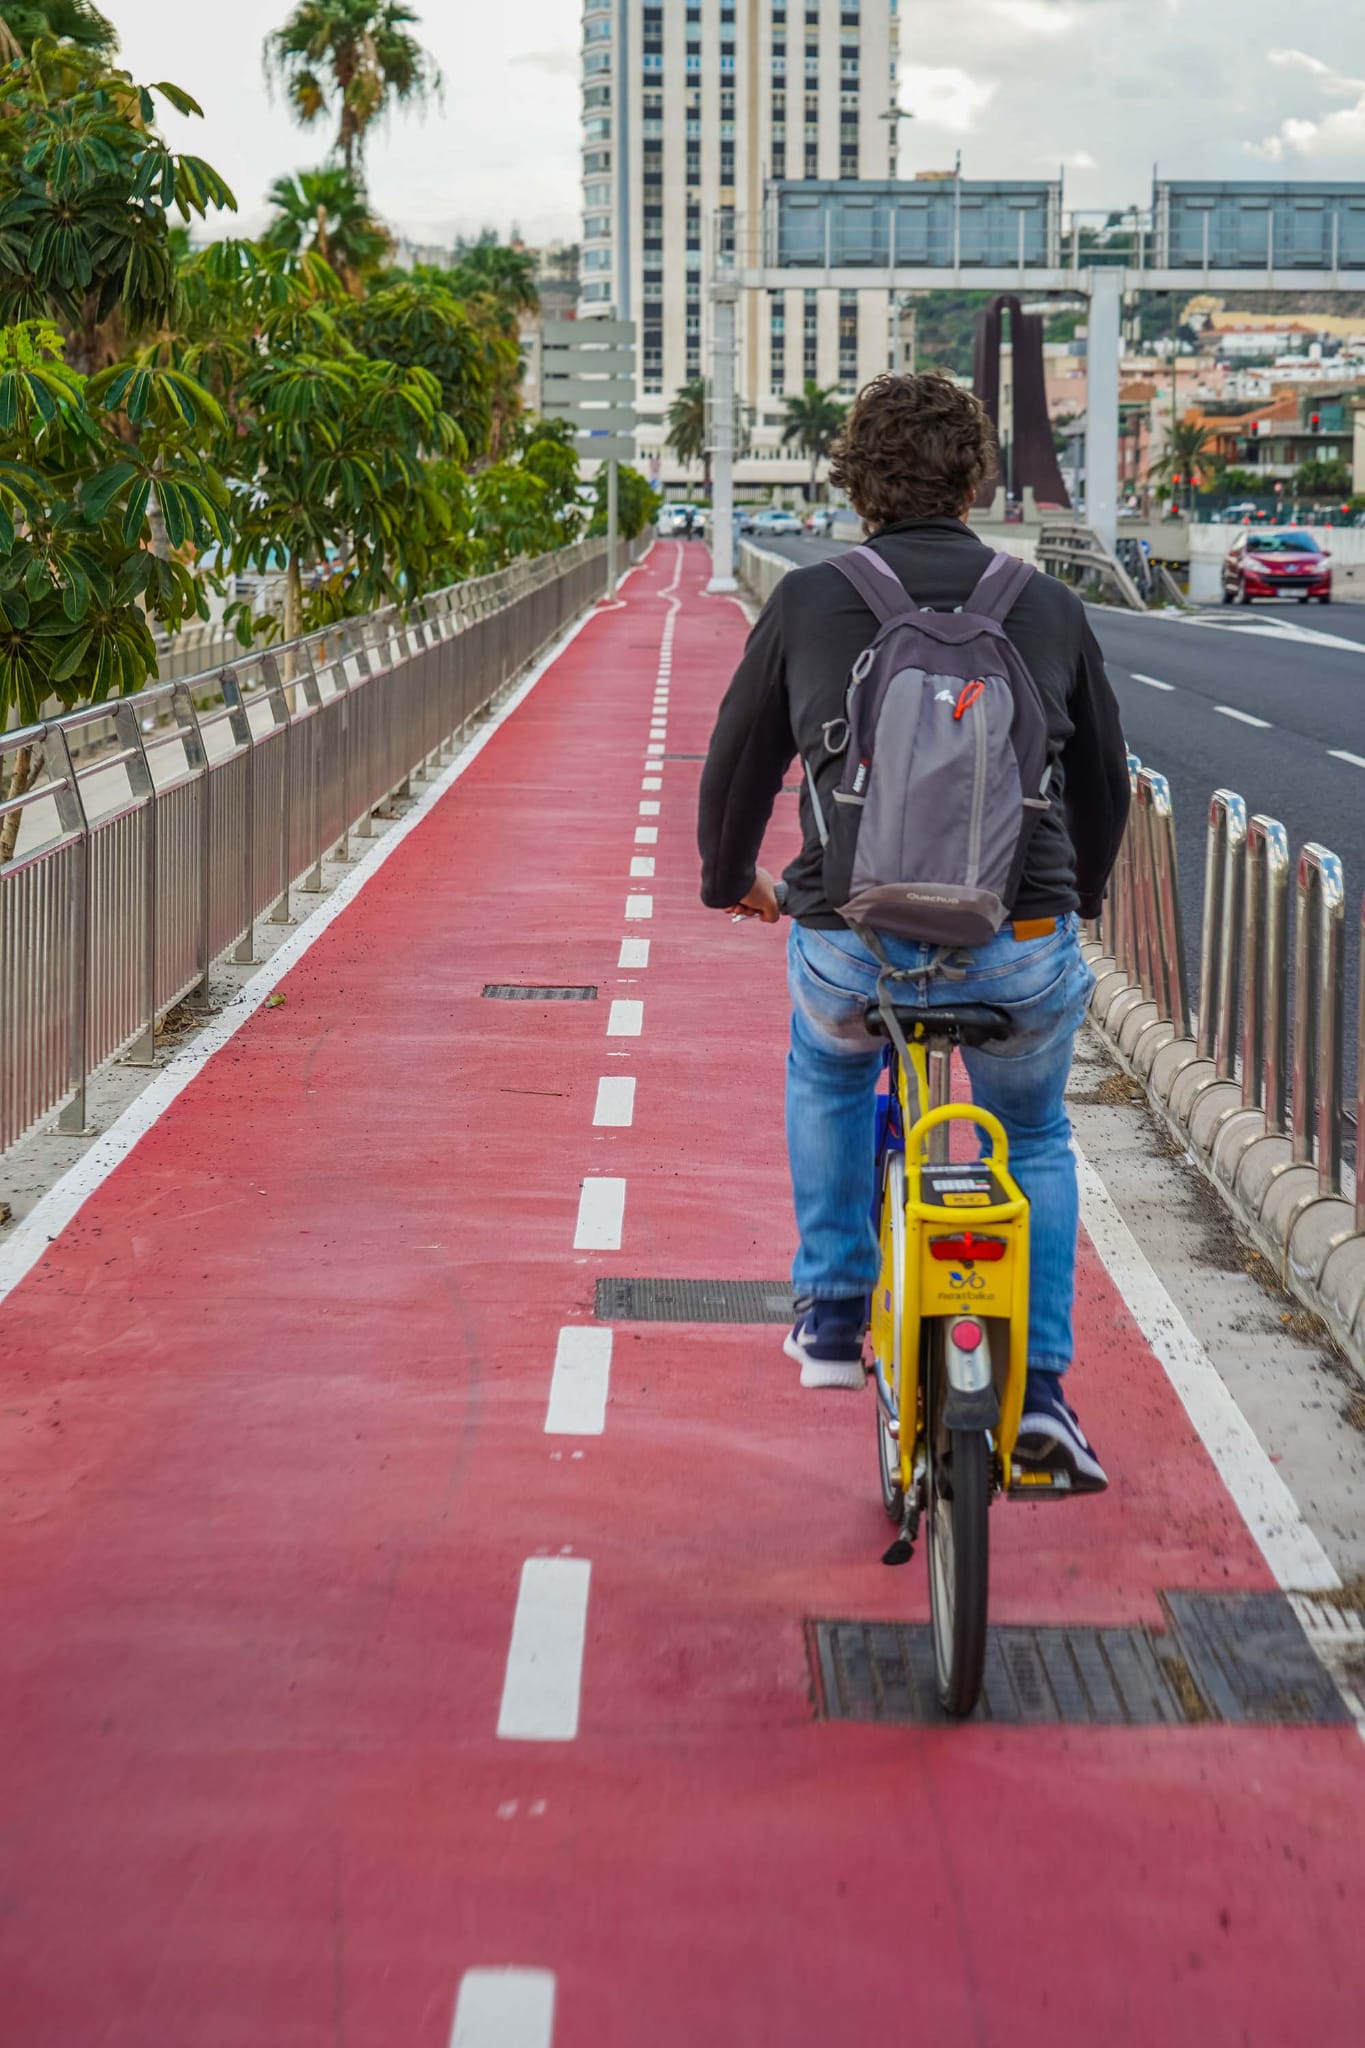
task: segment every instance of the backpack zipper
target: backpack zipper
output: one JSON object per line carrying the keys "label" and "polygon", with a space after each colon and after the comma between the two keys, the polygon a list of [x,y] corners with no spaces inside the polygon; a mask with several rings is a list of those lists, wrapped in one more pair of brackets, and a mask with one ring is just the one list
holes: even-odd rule
{"label": "backpack zipper", "polygon": [[[974,758],[973,789],[970,815],[966,885],[973,888],[978,885],[984,820],[984,803],[987,772],[987,747],[988,735],[984,714],[980,714],[973,720]],[[980,694],[984,695],[986,687],[983,683]]]}

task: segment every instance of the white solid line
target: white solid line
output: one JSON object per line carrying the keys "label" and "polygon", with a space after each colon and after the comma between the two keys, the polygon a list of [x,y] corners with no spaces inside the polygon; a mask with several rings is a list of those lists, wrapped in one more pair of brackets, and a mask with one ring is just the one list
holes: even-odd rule
{"label": "white solid line", "polygon": [[549,1970],[508,1967],[469,1968],[461,1980],[449,2048],[552,2048],[557,1977]]}
{"label": "white solid line", "polygon": [[611,1004],[607,1029],[607,1036],[619,1037],[626,1036],[637,1037],[642,1034],[644,1005],[642,1001],[633,999],[614,999]]}
{"label": "white solid line", "polygon": [[657,817],[661,811],[661,803],[656,800],[641,800],[638,807],[639,815],[643,817]]}
{"label": "white solid line", "polygon": [[1214,709],[1217,713],[1257,729],[1270,729],[1270,722],[1234,708],[1215,704]]}
{"label": "white solid line", "polygon": [[631,859],[629,873],[632,878],[649,878],[654,876],[656,864],[654,857],[644,856],[639,856]]}
{"label": "white solid line", "polygon": [[593,1122],[595,1127],[628,1128],[633,1123],[636,1082],[632,1076],[610,1076],[599,1079]]}
{"label": "white solid line", "polygon": [[4,1301],[76,1215],[205,1066],[226,1045],[457,782],[566,649],[597,615],[590,611],[569,627],[460,751],[452,763],[402,818],[354,864],[318,909],[308,916],[193,1040],[178,1051],[104,1132],[7,1235],[0,1253],[0,1302]]}
{"label": "white solid line", "polygon": [[497,1729],[501,1739],[539,1741],[571,1741],[578,1732],[581,1683],[591,1563],[575,1557],[529,1558],[523,1565]]}
{"label": "white solid line", "polygon": [[624,1178],[602,1177],[586,1177],[582,1184],[573,1248],[581,1250],[619,1250],[621,1246],[626,1185]]}
{"label": "white solid line", "polygon": [[1360,768],[1365,768],[1365,758],[1348,750],[1328,750],[1330,757]]}
{"label": "white solid line", "polygon": [[603,1434],[610,1378],[613,1333],[610,1327],[571,1326],[560,1329],[544,1431],[548,1434],[587,1436]]}
{"label": "white solid line", "polygon": [[645,939],[626,938],[622,940],[618,962],[619,968],[647,968],[649,963],[650,949],[650,941]]}
{"label": "white solid line", "polygon": [[637,825],[635,832],[635,844],[640,845],[655,845],[658,840],[658,827],[651,825]]}
{"label": "white solid line", "polygon": [[644,894],[632,894],[626,898],[625,914],[626,920],[646,920],[653,918],[653,896]]}
{"label": "white solid line", "polygon": [[1086,1230],[1139,1329],[1171,1381],[1223,1482],[1282,1589],[1323,1592],[1340,1586],[1338,1574],[1201,1343],[1190,1329],[1111,1198],[1098,1173],[1077,1147],[1082,1216]]}
{"label": "white solid line", "polygon": [[1134,680],[1162,692],[1174,692],[1176,686],[1170,683],[1152,676],[1132,671]]}

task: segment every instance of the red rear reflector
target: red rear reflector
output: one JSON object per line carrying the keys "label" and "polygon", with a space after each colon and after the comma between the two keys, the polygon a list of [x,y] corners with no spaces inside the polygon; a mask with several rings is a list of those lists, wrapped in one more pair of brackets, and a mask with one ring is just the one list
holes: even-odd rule
{"label": "red rear reflector", "polygon": [[971,1352],[979,1348],[983,1340],[983,1333],[979,1324],[973,1321],[964,1320],[954,1324],[951,1334],[954,1343],[960,1351]]}
{"label": "red rear reflector", "polygon": [[930,1242],[931,1257],[942,1262],[998,1262],[1004,1258],[1007,1248],[1007,1240],[996,1237],[981,1237],[968,1231],[947,1236],[933,1237]]}

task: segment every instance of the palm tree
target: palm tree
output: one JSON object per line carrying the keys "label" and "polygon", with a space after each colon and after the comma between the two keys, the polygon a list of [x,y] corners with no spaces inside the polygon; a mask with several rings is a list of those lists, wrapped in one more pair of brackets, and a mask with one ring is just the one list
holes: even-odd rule
{"label": "palm tree", "polygon": [[786,419],[781,437],[783,447],[794,446],[809,459],[810,466],[809,496],[814,501],[819,463],[828,457],[845,420],[847,408],[836,399],[837,386],[821,388],[814,379],[807,379],[802,392],[785,400]]}
{"label": "palm tree", "polygon": [[341,166],[333,165],[276,179],[267,197],[275,212],[260,241],[267,247],[293,254],[316,252],[336,271],[348,291],[359,296],[365,278],[381,266],[392,245],[387,231],[371,215],[364,197],[352,178]]}
{"label": "palm tree", "polygon": [[26,55],[39,35],[103,54],[112,54],[119,42],[114,25],[88,0],[7,0],[0,0],[0,59]]}
{"label": "palm tree", "polygon": [[1186,509],[1192,505],[1194,488],[1193,473],[1207,454],[1214,437],[1210,428],[1195,421],[1186,420],[1172,424],[1164,454],[1153,467],[1153,473],[1184,481]]}
{"label": "palm tree", "polygon": [[456,249],[456,260],[451,276],[451,286],[459,297],[485,293],[505,305],[513,315],[536,312],[541,304],[537,281],[537,258],[532,252],[522,247],[483,240]]}
{"label": "palm tree", "polygon": [[700,459],[703,465],[703,491],[709,495],[711,482],[707,392],[705,381],[699,378],[680,386],[668,408],[665,444],[687,469]]}
{"label": "palm tree", "polygon": [[419,16],[399,0],[298,0],[283,26],[265,39],[266,72],[279,78],[300,124],[309,125],[323,115],[338,114],[336,148],[349,175],[360,178],[366,135],[373,121],[393,104],[422,106],[440,91],[441,75],[435,61],[408,30]]}

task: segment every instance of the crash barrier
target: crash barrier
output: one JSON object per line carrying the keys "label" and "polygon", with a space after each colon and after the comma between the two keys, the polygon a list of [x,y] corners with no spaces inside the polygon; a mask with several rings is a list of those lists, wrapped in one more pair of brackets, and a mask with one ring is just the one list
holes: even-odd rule
{"label": "crash barrier", "polygon": [[1300,1300],[1320,1314],[1357,1368],[1365,1373],[1365,1175],[1347,1182],[1344,1151],[1365,1118],[1365,970],[1362,976],[1356,1115],[1348,1117],[1344,1099],[1345,882],[1338,856],[1311,842],[1293,863],[1284,825],[1260,813],[1250,817],[1239,794],[1220,788],[1209,801],[1198,1017],[1192,1021],[1183,947],[1174,823],[1165,778],[1129,757],[1135,804],[1100,922],[1086,929],[1086,948],[1097,978],[1091,1018],[1147,1090],[1153,1103],[1224,1192],[1253,1238]]}
{"label": "crash barrier", "polygon": [[438,771],[471,719],[604,589],[605,543],[595,539],[435,593],[407,610],[387,608],[266,652],[246,654],[210,676],[164,681],[141,693],[0,735],[0,762],[8,788],[16,757],[43,763],[34,786],[0,803],[0,830],[18,813],[18,851],[0,870],[0,1152],[57,1108],[60,1131],[83,1131],[90,1073],[122,1051],[134,1065],[153,1063],[157,1019],[183,999],[202,1006],[216,960],[252,961],[257,921],[290,922],[293,896],[320,892],[324,857],[350,858],[352,837],[372,834],[372,813],[419,774]]}
{"label": "crash barrier", "polygon": [[790,559],[762,548],[747,539],[741,539],[738,546],[737,573],[738,579],[761,605],[766,602],[773,590],[787,572],[798,565]]}
{"label": "crash barrier", "polygon": [[1045,571],[1073,584],[1095,586],[1106,598],[1135,611],[1147,609],[1144,597],[1128,571],[1091,528],[1068,521],[1046,521],[1041,528],[1036,545],[1036,561]]}

